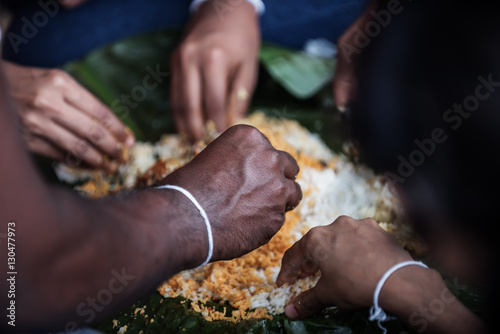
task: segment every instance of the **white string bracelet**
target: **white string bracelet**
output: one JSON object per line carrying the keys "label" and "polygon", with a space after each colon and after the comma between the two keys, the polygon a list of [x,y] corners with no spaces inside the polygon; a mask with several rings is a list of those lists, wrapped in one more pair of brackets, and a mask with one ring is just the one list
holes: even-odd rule
{"label": "white string bracelet", "polygon": [[[239,2],[243,1],[247,1],[248,2],[254,7],[256,12],[258,15],[262,15],[265,11],[265,6],[262,0],[239,0]],[[189,8],[190,13],[195,13],[201,5],[202,4],[209,0],[193,0]],[[229,8],[233,8],[238,5],[238,3],[231,7]],[[231,5],[229,4],[223,4],[229,6]],[[230,2],[235,2],[233,1],[227,1]]]}
{"label": "white string bracelet", "polygon": [[425,264],[419,261],[405,261],[395,265],[386,271],[385,273],[379,281],[374,292],[373,301],[373,305],[370,309],[370,313],[369,320],[378,322],[378,326],[383,330],[384,334],[388,331],[381,325],[381,321],[382,322],[396,318],[387,315],[379,305],[378,302],[379,296],[382,288],[389,276],[399,269],[406,266],[415,265],[423,267],[428,268]]}
{"label": "white string bracelet", "polygon": [[195,268],[195,270],[209,263],[212,257],[213,251],[213,238],[211,226],[210,222],[206,213],[202,207],[199,203],[191,193],[185,189],[181,187],[173,185],[163,185],[154,188],[157,189],[170,189],[175,190],[180,192],[184,195],[193,203],[200,213],[205,223],[208,236],[208,254],[206,260],[202,264]]}

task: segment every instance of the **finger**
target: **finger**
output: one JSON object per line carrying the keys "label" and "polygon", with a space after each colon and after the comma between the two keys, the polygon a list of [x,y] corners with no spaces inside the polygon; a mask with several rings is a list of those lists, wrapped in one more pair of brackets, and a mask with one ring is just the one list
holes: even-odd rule
{"label": "finger", "polygon": [[193,66],[185,70],[187,74],[181,85],[182,89],[181,96],[184,96],[181,102],[184,107],[180,108],[184,111],[187,122],[187,131],[193,140],[199,140],[202,138],[204,131],[204,124],[201,106],[201,89],[200,74],[198,68]]}
{"label": "finger", "polygon": [[299,319],[303,319],[313,315],[321,311],[325,306],[321,301],[321,295],[317,286],[313,288],[302,293],[292,300],[285,308],[285,313],[287,317],[294,320]]}
{"label": "finger", "polygon": [[106,163],[101,153],[97,150],[87,141],[82,138],[77,136],[55,122],[46,122],[45,129],[46,138],[54,145],[69,153],[70,156],[65,158],[70,158],[78,163],[72,162],[74,166],[80,164],[77,162],[83,162],[94,168],[104,168],[110,171],[114,171],[117,166]]}
{"label": "finger", "polygon": [[171,62],[171,67],[172,71],[170,93],[170,101],[171,109],[173,117],[177,130],[179,134],[183,135],[187,134],[187,126],[184,114],[181,109],[182,106],[180,97],[181,95],[182,73],[180,73],[180,65],[177,54],[173,54]]}
{"label": "finger", "polygon": [[345,112],[348,104],[350,103],[353,87],[352,82],[346,81],[338,80],[334,82],[334,86],[333,90],[334,100],[337,107],[341,112]]}
{"label": "finger", "polygon": [[317,262],[311,257],[305,257],[301,264],[301,267],[298,273],[298,277],[300,278],[304,278],[315,275],[318,271],[319,270],[319,266]]}
{"label": "finger", "polygon": [[27,144],[30,151],[36,154],[41,155],[53,160],[60,161],[64,161],[66,154],[61,150],[50,142],[42,137],[36,135],[30,134],[25,134],[25,141]]}
{"label": "finger", "polygon": [[71,132],[92,144],[95,148],[108,155],[112,159],[116,159],[124,162],[126,157],[125,157],[123,144],[114,137],[111,132],[98,121],[87,114],[81,112],[70,105],[65,104],[59,107],[61,110],[55,114],[54,120]]}
{"label": "finger", "polygon": [[283,257],[280,271],[277,278],[276,283],[278,287],[279,287],[286,283],[293,284],[299,278],[299,274],[301,270],[302,266],[306,259],[302,250],[302,248],[305,240],[301,239],[286,251]]}
{"label": "finger", "polygon": [[242,118],[246,115],[254,88],[257,75],[257,65],[252,63],[251,65],[241,67],[241,69],[237,71],[232,81],[228,101],[226,112],[228,126],[234,125]]}
{"label": "finger", "polygon": [[300,170],[300,168],[296,160],[287,152],[283,151],[279,151],[280,160],[283,167],[285,177],[292,180],[295,180]]}
{"label": "finger", "polygon": [[225,111],[226,107],[227,81],[227,73],[223,59],[223,55],[216,51],[213,51],[207,64],[204,68],[203,75],[203,86],[204,106],[206,118],[212,120],[215,124],[218,132],[223,132],[227,127]]}
{"label": "finger", "polygon": [[64,99],[67,103],[72,105],[76,109],[90,116],[96,120],[110,133],[116,138],[116,140],[124,143],[128,146],[131,146],[135,141],[131,132],[127,131],[125,126],[112,111],[108,108],[93,95],[72,78],[68,75],[67,83],[65,90]]}
{"label": "finger", "polygon": [[181,127],[184,128],[185,132],[190,138],[192,140],[196,141],[202,138],[204,130],[203,116],[201,106],[201,82],[199,69],[197,65],[193,62],[192,57],[185,56],[183,60],[177,64],[177,83],[178,87],[175,93],[175,105],[177,116],[182,123]]}
{"label": "finger", "polygon": [[287,202],[285,207],[285,211],[290,211],[296,208],[299,204],[302,198],[302,193],[300,185],[296,182],[288,179],[286,179]]}
{"label": "finger", "polygon": [[337,107],[341,112],[345,111],[347,106],[353,97],[356,86],[354,70],[354,65],[347,62],[347,60],[343,57],[339,57],[338,65],[335,71],[333,82],[333,94],[335,103]]}

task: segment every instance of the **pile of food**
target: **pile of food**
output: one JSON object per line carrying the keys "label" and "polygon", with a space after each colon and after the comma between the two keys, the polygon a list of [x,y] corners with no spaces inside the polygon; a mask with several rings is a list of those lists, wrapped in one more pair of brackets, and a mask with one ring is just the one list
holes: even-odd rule
{"label": "pile of food", "polygon": [[[426,249],[416,238],[410,227],[406,225],[398,200],[390,190],[389,184],[366,167],[352,163],[346,156],[332,152],[316,135],[309,132],[295,121],[269,118],[260,113],[254,113],[243,122],[256,127],[266,135],[275,148],[289,152],[298,162],[301,170],[296,181],[302,186],[303,200],[298,207],[287,214],[284,225],[269,243],[246,255],[230,261],[221,261],[209,264],[199,269],[181,272],[158,287],[158,292],[166,298],[184,297],[190,308],[199,313],[208,321],[225,320],[236,322],[254,318],[269,318],[282,313],[287,302],[301,292],[314,286],[320,275],[300,280],[296,284],[277,287],[275,283],[284,252],[314,226],[329,224],[340,215],[347,215],[356,218],[372,217],[379,222],[380,226],[394,235],[408,249],[415,254],[420,254]],[[64,165],[57,166],[56,173],[60,179],[73,184],[78,184],[76,188],[88,196],[98,197],[136,186],[148,186],[191,160],[216,135],[214,131],[208,131],[207,139],[193,146],[187,143],[176,135],[165,135],[158,143],[138,143],[129,151],[130,159],[114,176],[94,171],[77,170]],[[227,308],[210,307],[214,301]]]}

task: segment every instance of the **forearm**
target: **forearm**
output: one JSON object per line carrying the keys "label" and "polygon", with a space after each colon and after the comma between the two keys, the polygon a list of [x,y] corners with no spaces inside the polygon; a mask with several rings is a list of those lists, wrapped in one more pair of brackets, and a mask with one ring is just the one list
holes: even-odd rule
{"label": "forearm", "polygon": [[396,316],[418,333],[480,333],[484,330],[482,321],[462,304],[449,290],[437,271],[413,266],[400,269],[388,279],[380,295],[380,301],[382,308]]}
{"label": "forearm", "polygon": [[[13,113],[6,106],[4,98],[0,100],[0,145],[0,156],[10,160],[0,160],[0,222],[16,221],[16,269],[19,273],[16,284],[17,329],[24,329],[29,326],[38,330],[51,329],[65,325],[87,324],[122,307],[175,272],[202,264],[209,253],[209,235],[213,236],[211,260],[229,259],[243,255],[269,241],[283,224],[285,211],[297,206],[302,197],[299,184],[294,181],[300,169],[297,163],[289,154],[274,149],[267,138],[254,127],[243,125],[231,127],[209,145],[188,164],[167,176],[161,183],[179,186],[190,192],[200,205],[196,206],[187,197],[175,190],[145,189],[93,201],[81,197],[74,192],[50,187],[43,183],[30,161],[14,123]],[[0,252],[1,262],[7,264],[7,252]],[[1,294],[0,302],[7,306],[7,294]],[[2,291],[7,291],[7,280],[0,283]],[[209,220],[213,233],[208,234]]]}
{"label": "forearm", "polygon": [[[16,258],[16,329],[32,328],[41,329],[52,329],[74,323],[83,324],[103,317],[123,306],[171,275],[183,269],[196,266],[206,258],[206,233],[203,221],[189,201],[175,192],[162,190],[143,190],[98,201],[87,200],[73,192],[49,186],[42,181],[31,162],[19,135],[13,113],[9,110],[0,81],[1,102],[0,111],[0,201],[0,221],[4,224],[1,233],[5,233],[9,221],[15,222]],[[81,315],[82,308],[104,290],[110,291],[112,299],[93,319]],[[6,243],[2,243],[0,258],[3,264],[7,263]],[[7,293],[2,292],[1,305],[7,307]],[[3,292],[8,291],[4,279],[1,285]]]}
{"label": "forearm", "polygon": [[[183,269],[191,268],[201,263],[206,255],[206,234],[202,220],[190,209],[184,215],[179,208],[186,207],[191,203],[175,193],[158,190],[144,191],[94,202],[85,201],[64,191],[54,190],[52,194],[60,203],[59,220],[47,224],[37,237],[40,246],[30,245],[31,254],[19,254],[19,272],[23,273],[19,291],[30,293],[20,295],[20,324],[42,324],[46,322],[47,328],[57,323],[64,325],[69,318],[81,323],[87,322],[88,316],[78,316],[80,310],[90,307],[88,298],[100,298],[99,294],[104,288],[113,300],[96,314],[96,319],[104,317],[133,301],[173,274]],[[21,238],[30,231],[18,231]],[[20,239],[19,248],[28,246]]]}

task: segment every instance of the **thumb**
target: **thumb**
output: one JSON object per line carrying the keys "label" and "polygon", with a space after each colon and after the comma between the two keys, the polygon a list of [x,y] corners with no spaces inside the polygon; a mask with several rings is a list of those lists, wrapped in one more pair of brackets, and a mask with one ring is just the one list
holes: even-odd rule
{"label": "thumb", "polygon": [[319,290],[317,286],[309,290],[305,291],[299,295],[294,299],[286,306],[285,311],[286,316],[290,319],[295,320],[306,318],[317,313],[321,311],[325,306],[321,301],[319,297],[320,295],[318,292]]}

